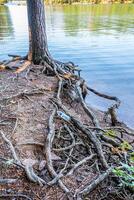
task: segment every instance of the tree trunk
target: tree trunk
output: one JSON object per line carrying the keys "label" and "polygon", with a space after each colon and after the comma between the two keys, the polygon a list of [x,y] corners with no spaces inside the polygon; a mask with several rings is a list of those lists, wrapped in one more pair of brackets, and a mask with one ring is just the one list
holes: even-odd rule
{"label": "tree trunk", "polygon": [[46,30],[45,21],[45,16],[44,1],[42,0],[27,0],[28,19],[29,29],[29,50],[28,59],[33,61],[33,63],[38,64],[42,61],[44,61],[48,60],[49,54],[47,44]]}

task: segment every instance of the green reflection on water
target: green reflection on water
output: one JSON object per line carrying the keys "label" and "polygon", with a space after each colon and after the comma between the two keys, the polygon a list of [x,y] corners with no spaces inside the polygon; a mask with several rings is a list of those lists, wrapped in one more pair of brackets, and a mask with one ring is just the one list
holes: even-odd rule
{"label": "green reflection on water", "polygon": [[119,32],[125,32],[134,31],[132,28],[134,27],[134,4],[114,4],[112,5],[96,5],[82,6],[78,5],[74,6],[65,6],[61,7],[62,10],[64,14],[64,28],[67,33],[71,36],[76,35],[78,31],[82,29],[86,29],[90,31],[94,31],[97,33],[102,33],[99,31],[103,30],[107,30],[107,31],[111,30]]}
{"label": "green reflection on water", "polygon": [[[51,29],[55,26],[55,21],[61,19],[63,24],[62,29],[68,37],[69,36],[75,36],[81,31],[86,31],[91,33],[89,34],[105,34],[122,33],[127,32],[125,33],[130,33],[134,32],[134,4],[120,4],[104,5],[100,4],[100,5],[67,5],[51,7],[51,9],[47,5],[46,9],[50,11],[46,12],[51,16],[51,23],[53,22]],[[9,8],[5,6],[0,6],[0,40],[13,35],[13,29],[12,22],[9,10]],[[58,18],[54,19],[55,17],[54,12],[56,11],[59,15],[61,12],[61,14]]]}
{"label": "green reflection on water", "polygon": [[2,40],[6,38],[7,37],[9,37],[13,35],[13,27],[11,18],[9,8],[6,6],[0,6],[0,40]]}

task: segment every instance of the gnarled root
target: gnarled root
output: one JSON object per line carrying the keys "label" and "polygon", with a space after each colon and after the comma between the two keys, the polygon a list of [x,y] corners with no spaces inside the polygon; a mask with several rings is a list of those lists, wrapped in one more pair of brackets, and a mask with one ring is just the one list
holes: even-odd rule
{"label": "gnarled root", "polygon": [[42,184],[46,184],[46,182],[35,174],[35,173],[32,166],[27,165],[25,166],[23,165],[18,157],[14,147],[12,143],[5,135],[1,130],[0,133],[3,139],[8,145],[11,151],[14,161],[13,165],[15,163],[16,165],[21,167],[25,172],[29,180],[33,182],[37,183],[41,185]]}
{"label": "gnarled root", "polygon": [[50,117],[49,122],[49,131],[47,136],[45,148],[46,158],[48,170],[51,175],[54,179],[58,180],[58,183],[61,188],[62,188],[65,193],[70,193],[69,189],[67,188],[59,178],[59,177],[57,178],[58,175],[57,174],[55,171],[52,163],[51,154],[52,143],[55,135],[55,128],[54,121],[54,117],[56,113],[56,109],[54,109]]}

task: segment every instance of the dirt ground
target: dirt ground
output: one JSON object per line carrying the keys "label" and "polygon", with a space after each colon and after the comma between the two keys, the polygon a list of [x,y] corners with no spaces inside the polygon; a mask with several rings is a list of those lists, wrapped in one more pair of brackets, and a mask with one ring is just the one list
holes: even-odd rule
{"label": "dirt ground", "polygon": [[[16,151],[19,158],[23,164],[32,163],[37,174],[46,181],[50,181],[51,177],[46,169],[46,165],[44,149],[47,133],[48,135],[48,121],[54,107],[51,100],[56,95],[58,82],[56,78],[51,76],[47,76],[41,73],[40,67],[35,66],[30,70],[28,74],[24,73],[17,75],[11,71],[0,71],[0,129],[12,143]],[[14,182],[16,183],[0,185],[0,199],[10,199],[14,200],[18,199],[49,200],[66,200],[67,198],[63,191],[56,185],[50,187],[48,186],[40,186],[27,180],[26,174],[24,172],[19,166],[14,166],[12,163],[12,156],[9,147],[0,136],[0,157],[11,161],[5,162],[0,161],[0,178],[7,178],[18,179]],[[86,181],[92,180],[98,173],[96,170],[96,166],[94,166],[94,170],[90,171],[89,165],[93,164],[92,162],[89,162],[78,169],[75,174],[65,179],[63,178],[64,183],[73,191],[77,188],[80,188],[82,184],[86,184]],[[91,125],[91,121],[84,111],[79,102],[73,103],[64,96],[64,103],[72,114],[85,124]],[[88,196],[83,199],[109,199],[112,192],[113,187],[111,184],[109,179],[99,186]],[[52,151],[52,159],[55,163],[55,169],[60,170],[60,165],[64,164],[65,160],[64,159],[65,155],[60,152]],[[82,159],[88,153],[86,148],[81,143],[75,150],[75,157],[72,158],[72,162]],[[94,110],[102,126],[106,126],[110,125],[109,123],[105,124],[103,117],[104,113],[96,110]],[[54,148],[64,145],[61,137],[60,141],[55,139]],[[60,119],[56,119],[58,122],[56,126],[57,135],[61,123]],[[111,199],[123,199],[115,196]],[[79,142],[79,137],[77,137],[77,141]],[[67,141],[70,143],[69,138]]]}

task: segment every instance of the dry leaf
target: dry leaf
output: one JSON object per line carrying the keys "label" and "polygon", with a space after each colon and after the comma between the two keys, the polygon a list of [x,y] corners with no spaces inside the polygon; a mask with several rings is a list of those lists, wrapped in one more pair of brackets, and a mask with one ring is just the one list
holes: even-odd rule
{"label": "dry leaf", "polygon": [[4,65],[0,65],[0,71],[7,69],[6,68],[6,66]]}
{"label": "dry leaf", "polygon": [[115,154],[122,153],[122,149],[121,151],[118,147],[112,147],[111,149],[113,154]]}
{"label": "dry leaf", "polygon": [[67,74],[66,73],[63,77],[67,79],[68,79],[73,75],[70,73]]}

